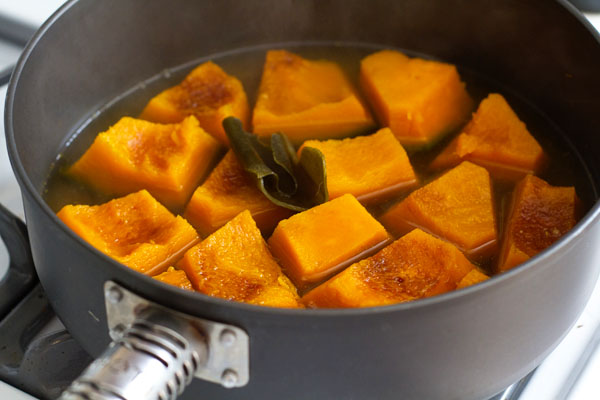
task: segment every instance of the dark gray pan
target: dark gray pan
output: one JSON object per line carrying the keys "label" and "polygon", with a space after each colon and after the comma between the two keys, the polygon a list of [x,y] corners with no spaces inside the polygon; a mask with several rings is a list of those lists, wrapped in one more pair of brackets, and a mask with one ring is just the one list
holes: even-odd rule
{"label": "dark gray pan", "polygon": [[582,310],[598,277],[600,240],[599,205],[595,204],[576,227],[556,244],[520,267],[473,287],[424,300],[387,307],[351,310],[282,310],[236,304],[172,288],[127,269],[87,245],[61,223],[40,196],[51,165],[73,131],[99,107],[123,91],[161,71],[210,54],[257,45],[305,41],[361,42],[404,48],[436,57],[485,74],[534,104],[564,132],[589,169],[589,183],[594,202],[600,178],[600,44],[588,23],[565,1],[441,0],[437,1],[281,0],[233,1],[83,0],[67,2],[37,33],[22,56],[10,84],[6,108],[6,130],[11,161],[23,192],[28,228],[38,275],[55,310],[72,334],[92,354],[97,356],[108,342],[103,292],[104,281],[113,280],[145,297],[179,311],[240,326],[250,334],[250,383],[244,388],[229,390],[196,379],[185,393],[183,399],[481,399],[492,395],[532,371],[565,335]]}

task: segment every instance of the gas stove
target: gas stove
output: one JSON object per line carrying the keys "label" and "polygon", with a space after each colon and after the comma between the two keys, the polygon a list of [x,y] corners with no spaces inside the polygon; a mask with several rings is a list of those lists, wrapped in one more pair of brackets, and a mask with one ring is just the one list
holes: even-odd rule
{"label": "gas stove", "polygon": [[[0,304],[0,400],[55,399],[92,360],[70,335],[53,312],[40,285],[36,281],[34,270],[28,277],[23,277],[24,286],[11,304]],[[576,323],[560,344],[535,371],[489,400],[584,400],[600,398],[600,331],[600,285],[599,281],[587,306]],[[27,40],[34,31],[63,1],[57,0],[0,0],[0,120],[3,116],[6,87],[11,68]],[[3,128],[0,123],[0,173],[0,203],[22,219],[24,218],[19,187],[12,173],[8,159]],[[0,242],[0,282],[5,274],[10,261],[6,247]],[[600,14],[586,14],[590,22],[600,30]]]}

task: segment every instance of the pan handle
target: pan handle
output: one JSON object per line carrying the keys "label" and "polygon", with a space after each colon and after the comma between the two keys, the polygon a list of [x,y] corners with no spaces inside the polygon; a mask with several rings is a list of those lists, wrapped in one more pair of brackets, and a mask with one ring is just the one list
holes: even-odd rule
{"label": "pan handle", "polygon": [[34,267],[26,226],[21,220],[2,205],[0,203],[0,235],[8,251],[10,262],[7,273],[0,281],[0,320],[13,309],[14,305],[28,293],[32,290],[37,281],[37,277]]}
{"label": "pan handle", "polygon": [[89,366],[82,374],[62,395],[59,400],[144,400],[148,399],[175,400],[191,381],[199,366],[205,363],[208,355],[207,343],[204,334],[188,323],[166,312],[153,308],[139,316],[136,322],[122,332],[121,336],[110,344],[103,354]]}
{"label": "pan handle", "polygon": [[249,337],[243,329],[235,326],[184,314],[152,302],[134,293],[114,282],[108,281],[104,286],[108,329],[113,341],[100,357],[89,366],[82,374],[62,395],[59,400],[175,400],[194,377],[220,384],[227,388],[246,386],[249,379]]}

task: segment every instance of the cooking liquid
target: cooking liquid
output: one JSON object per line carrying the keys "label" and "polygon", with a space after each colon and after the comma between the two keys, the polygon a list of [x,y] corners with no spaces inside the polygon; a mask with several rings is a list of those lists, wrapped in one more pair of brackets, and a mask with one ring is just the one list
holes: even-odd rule
{"label": "cooking liquid", "polygon": [[[266,50],[284,48],[310,59],[325,59],[337,62],[358,89],[360,59],[383,48],[375,45],[335,43],[298,43],[294,44],[262,46],[231,51],[201,58],[165,71],[127,90],[98,110],[94,111],[87,121],[72,133],[51,169],[44,191],[44,199],[56,213],[66,204],[100,204],[110,200],[110,196],[96,191],[67,177],[63,171],[78,159],[92,143],[98,133],[104,131],[124,116],[138,116],[150,98],[169,87],[178,84],[192,68],[211,59],[230,74],[240,79],[248,96],[251,108],[255,100],[261,77]],[[549,163],[539,176],[554,186],[574,186],[586,212],[597,196],[595,188],[583,163],[566,137],[550,120],[529,103],[510,90],[475,72],[462,69],[457,65],[461,77],[476,105],[490,93],[497,92],[502,94],[548,155]],[[407,152],[422,187],[442,173],[428,171],[427,167],[432,160],[461,130],[457,130],[428,149]],[[502,238],[508,204],[514,184],[493,180],[493,186],[497,220],[498,238]],[[369,211],[377,218],[386,210],[410,193],[406,192],[386,201],[369,207]],[[488,273],[492,275],[497,253],[484,259],[472,260]],[[426,58],[432,57],[400,49],[408,55]]]}

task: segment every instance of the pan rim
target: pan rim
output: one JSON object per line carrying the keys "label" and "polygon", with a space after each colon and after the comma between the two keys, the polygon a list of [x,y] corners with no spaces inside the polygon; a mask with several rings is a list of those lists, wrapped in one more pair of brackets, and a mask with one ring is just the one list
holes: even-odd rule
{"label": "pan rim", "polygon": [[[189,292],[161,282],[139,273],[125,266],[96,249],[78,236],[61,221],[46,203],[30,179],[24,168],[18,153],[13,122],[13,113],[15,98],[19,81],[27,61],[36,48],[40,40],[53,25],[80,0],[69,0],[64,4],[44,23],[27,44],[16,65],[8,86],[5,109],[5,125],[7,145],[11,165],[24,196],[29,196],[50,220],[70,238],[74,245],[82,246],[95,257],[100,257],[104,264],[109,264],[111,269],[118,268],[121,274],[144,283],[144,287],[136,287],[134,291],[151,300],[155,297],[172,298],[174,303],[184,300],[209,305],[223,309],[235,309],[255,316],[272,316],[297,318],[350,318],[359,316],[398,313],[432,307],[440,304],[459,300],[477,293],[484,292],[513,279],[532,268],[541,272],[549,259],[553,257],[571,243],[582,239],[582,237],[600,217],[600,201],[598,200],[574,227],[566,234],[551,246],[522,264],[508,271],[495,276],[488,280],[469,287],[414,301],[384,306],[348,309],[291,309],[260,306],[227,300],[210,296],[197,292]],[[576,8],[565,0],[554,0],[585,27],[600,44],[600,37],[595,29]]]}

